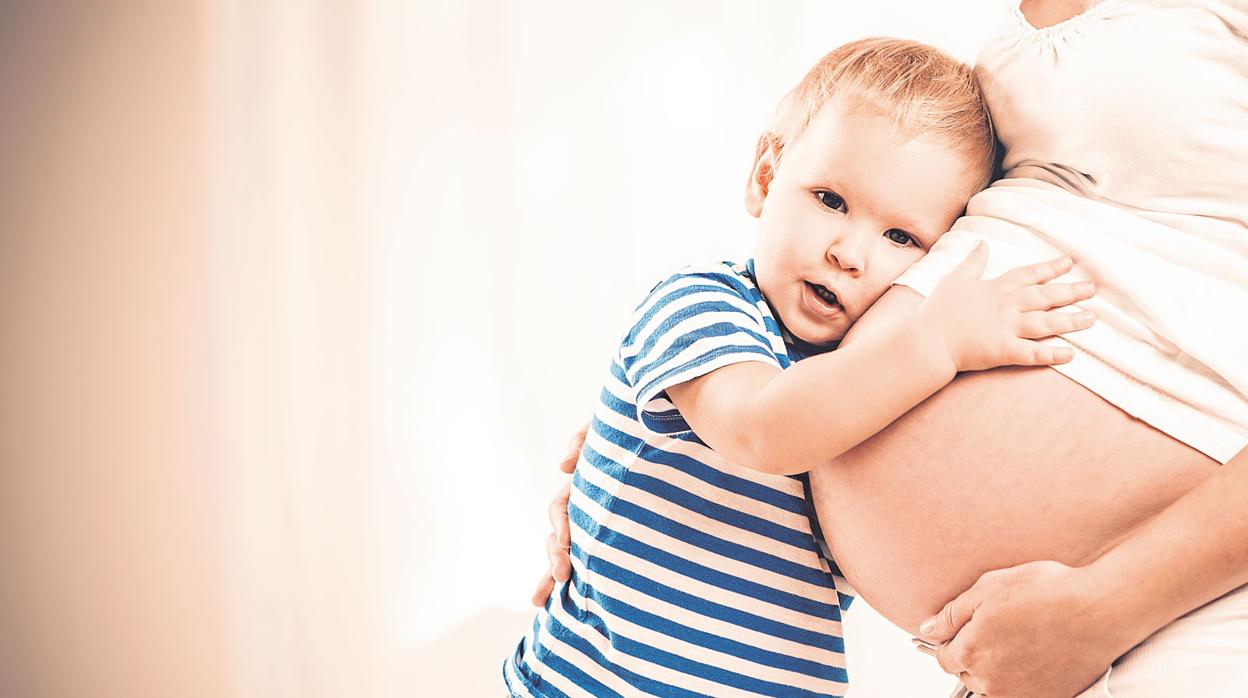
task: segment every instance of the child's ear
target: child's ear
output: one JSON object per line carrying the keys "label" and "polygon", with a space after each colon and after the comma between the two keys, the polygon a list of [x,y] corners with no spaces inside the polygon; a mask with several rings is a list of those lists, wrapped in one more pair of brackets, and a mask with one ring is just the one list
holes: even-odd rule
{"label": "child's ear", "polygon": [[757,217],[761,215],[763,204],[768,194],[770,185],[774,178],[781,146],[781,142],[778,136],[765,131],[759,138],[756,148],[756,154],[745,191],[745,201],[747,210],[752,216]]}

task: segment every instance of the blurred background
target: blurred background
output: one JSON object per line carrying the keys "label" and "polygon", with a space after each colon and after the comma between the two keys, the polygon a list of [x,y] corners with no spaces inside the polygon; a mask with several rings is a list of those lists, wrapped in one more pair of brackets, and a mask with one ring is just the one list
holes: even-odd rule
{"label": "blurred background", "polygon": [[[17,697],[279,697],[499,696],[501,663],[532,618],[527,598],[545,565],[546,505],[562,477],[555,468],[569,437],[589,416],[610,354],[631,308],[660,276],[689,262],[749,256],[754,228],[741,199],[756,140],[777,101],[821,55],[843,41],[877,33],[922,39],[970,61],[990,26],[992,2],[511,2],[51,1],[4,0],[0,16],[0,695]],[[945,695],[953,682],[860,601],[847,621],[854,696]]]}

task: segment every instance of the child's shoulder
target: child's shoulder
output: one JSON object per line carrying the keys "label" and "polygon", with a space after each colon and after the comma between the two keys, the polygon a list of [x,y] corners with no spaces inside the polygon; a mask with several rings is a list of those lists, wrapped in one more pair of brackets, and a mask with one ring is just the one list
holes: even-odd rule
{"label": "child's shoulder", "polygon": [[720,261],[688,265],[669,275],[655,285],[635,308],[622,341],[623,347],[632,344],[640,337],[648,338],[674,330],[686,331],[702,323],[722,324],[731,321],[738,325],[779,333],[754,279],[751,262]]}
{"label": "child's shoulder", "polygon": [[647,300],[654,298],[656,294],[666,294],[680,290],[684,292],[719,290],[733,293],[754,303],[759,297],[758,289],[754,281],[751,262],[718,261],[692,264],[686,266],[668,275],[653,285],[647,295]]}

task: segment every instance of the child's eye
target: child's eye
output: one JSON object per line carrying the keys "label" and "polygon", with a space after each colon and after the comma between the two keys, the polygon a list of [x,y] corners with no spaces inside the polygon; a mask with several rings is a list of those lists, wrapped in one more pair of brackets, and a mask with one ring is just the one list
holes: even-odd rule
{"label": "child's eye", "polygon": [[899,229],[890,229],[885,232],[886,237],[895,243],[905,246],[911,245],[918,246],[918,242],[909,234]]}
{"label": "child's eye", "polygon": [[846,205],[842,197],[833,192],[824,190],[816,192],[816,196],[825,207],[842,212],[846,209]]}

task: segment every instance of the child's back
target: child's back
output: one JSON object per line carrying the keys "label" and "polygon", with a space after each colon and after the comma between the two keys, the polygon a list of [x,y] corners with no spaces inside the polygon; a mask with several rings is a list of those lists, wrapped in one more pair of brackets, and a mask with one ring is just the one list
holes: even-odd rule
{"label": "child's back", "polygon": [[844,692],[846,679],[840,618],[837,582],[812,535],[802,476],[771,475],[733,464],[700,441],[662,391],[667,387],[731,363],[759,360],[783,369],[798,357],[744,265],[723,263],[689,268],[659,284],[638,308],[611,366],[577,470],[569,506],[572,523],[573,580],[557,588],[505,670],[508,686],[517,695],[593,694],[728,695],[733,687],[765,695],[789,695],[802,689],[834,696]]}

